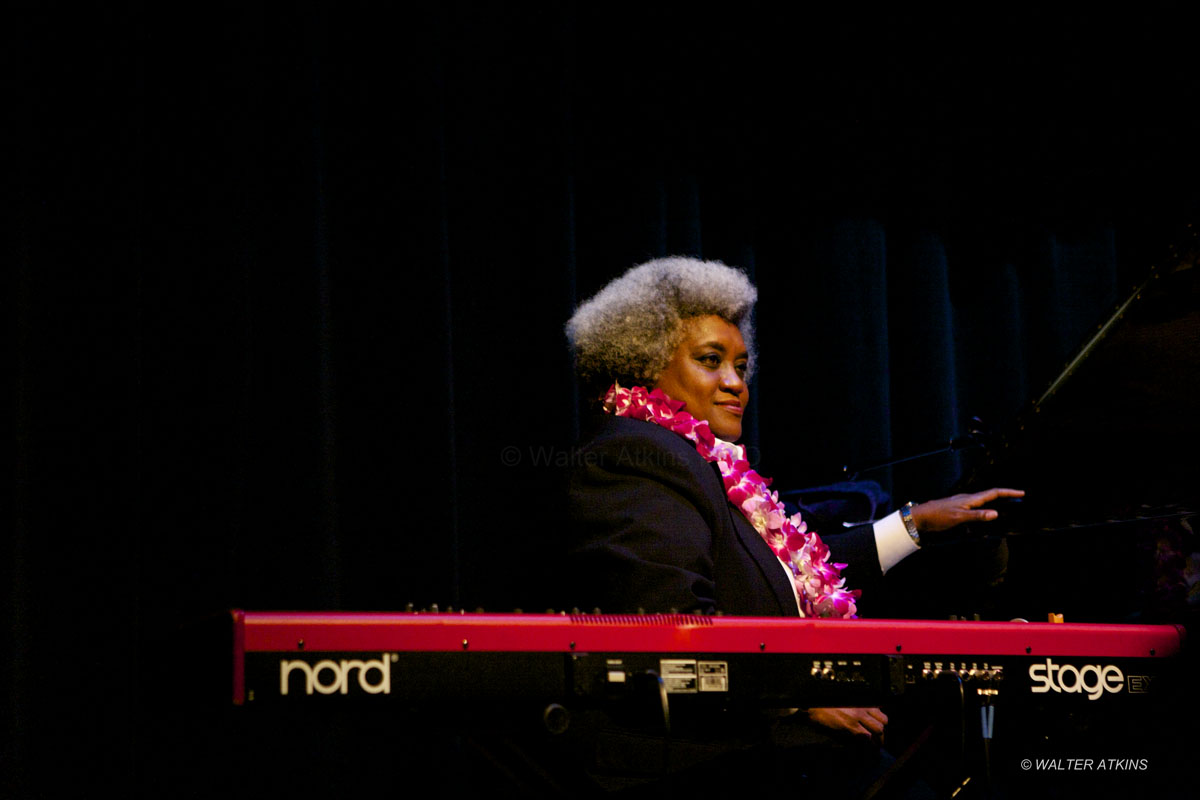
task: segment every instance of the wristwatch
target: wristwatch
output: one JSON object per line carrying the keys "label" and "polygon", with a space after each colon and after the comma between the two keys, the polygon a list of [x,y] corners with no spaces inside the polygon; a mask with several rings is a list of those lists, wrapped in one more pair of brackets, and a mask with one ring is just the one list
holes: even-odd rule
{"label": "wristwatch", "polygon": [[905,527],[915,546],[920,548],[920,535],[912,516],[912,509],[914,505],[911,501],[900,508],[900,514]]}

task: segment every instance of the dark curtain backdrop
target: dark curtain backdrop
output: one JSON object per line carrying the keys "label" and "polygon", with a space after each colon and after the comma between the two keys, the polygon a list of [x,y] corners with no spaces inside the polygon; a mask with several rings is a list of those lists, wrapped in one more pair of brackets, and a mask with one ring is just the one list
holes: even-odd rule
{"label": "dark curtain backdrop", "polygon": [[[735,12],[634,4],[323,3],[119,4],[102,7],[17,1],[3,14],[7,72],[4,252],[14,475],[6,504],[4,778],[10,794],[43,796],[70,780],[154,794],[200,761],[168,743],[180,737],[219,760],[219,736],[176,709],[189,708],[160,653],[166,635],[221,609],[402,609],[407,603],[502,610],[572,604],[537,592],[560,532],[555,467],[571,458],[579,404],[561,327],[576,303],[632,264],[669,253],[700,256],[744,267],[758,283],[761,363],[747,439],[763,471],[787,489],[836,481],[841,470],[939,446],[977,417],[1001,426],[1050,379],[1194,210],[1196,119],[1190,35],[1178,19],[1044,11],[993,17],[777,11],[748,5]],[[950,457],[875,475],[900,501],[947,491],[962,465]]]}

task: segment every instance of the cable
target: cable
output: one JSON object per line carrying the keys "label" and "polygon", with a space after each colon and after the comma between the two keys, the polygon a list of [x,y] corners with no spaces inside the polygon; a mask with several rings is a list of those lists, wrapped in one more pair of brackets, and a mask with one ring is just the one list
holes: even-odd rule
{"label": "cable", "polygon": [[670,758],[671,730],[669,696],[665,682],[659,674],[650,668],[643,673],[653,678],[657,685],[662,714],[664,733],[662,752],[662,766],[661,771],[664,778],[670,774]]}

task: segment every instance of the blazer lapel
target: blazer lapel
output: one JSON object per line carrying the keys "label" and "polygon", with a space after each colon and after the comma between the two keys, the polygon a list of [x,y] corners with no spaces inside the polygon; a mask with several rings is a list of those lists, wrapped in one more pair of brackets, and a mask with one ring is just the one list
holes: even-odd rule
{"label": "blazer lapel", "polygon": [[[770,586],[783,616],[799,616],[795,593],[784,566],[742,512],[726,499],[725,506],[729,515],[729,520],[742,545],[755,561],[767,585]],[[718,471],[719,478],[719,468],[713,463],[713,469]]]}

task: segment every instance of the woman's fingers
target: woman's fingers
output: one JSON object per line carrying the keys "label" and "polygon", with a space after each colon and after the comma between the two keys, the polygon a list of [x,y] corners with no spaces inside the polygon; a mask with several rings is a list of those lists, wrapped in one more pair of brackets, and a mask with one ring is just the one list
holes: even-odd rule
{"label": "woman's fingers", "polygon": [[1024,490],[996,487],[984,491],[968,494],[961,494],[929,501],[914,506],[912,513],[919,530],[931,532],[946,530],[962,523],[972,521],[993,521],[999,517],[999,513],[994,509],[980,509],[979,507],[1001,498],[1016,498],[1025,496]]}

